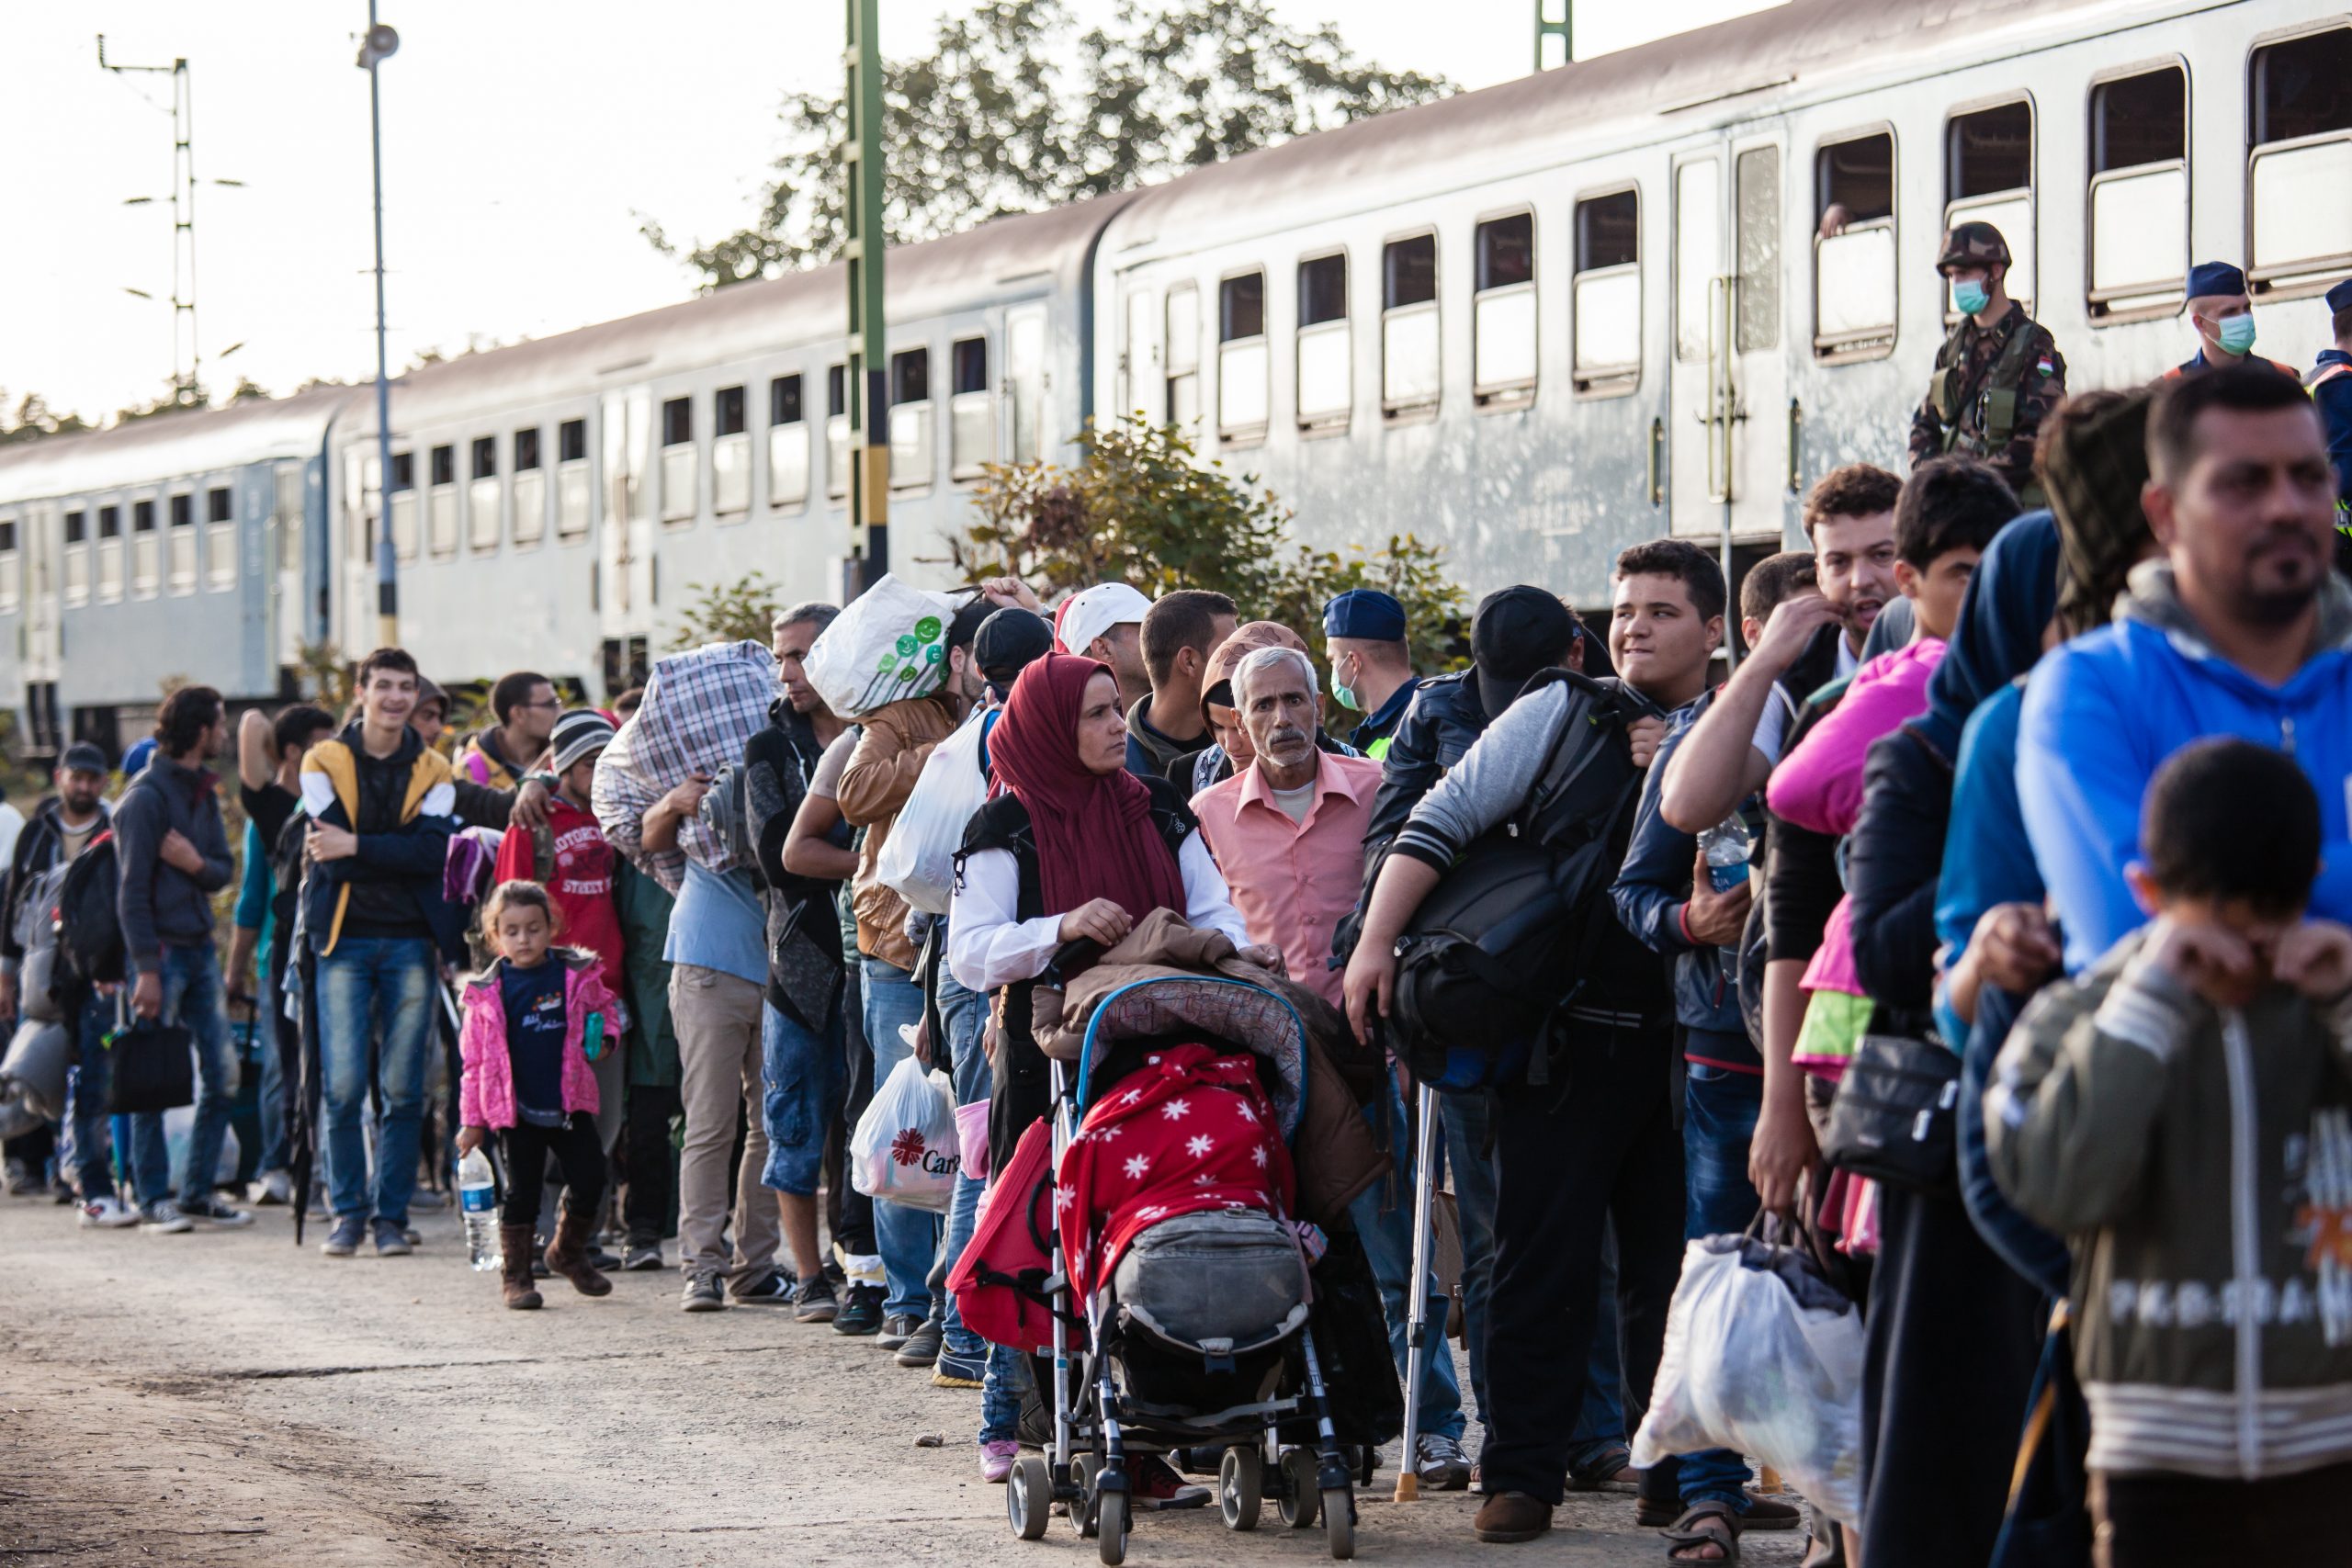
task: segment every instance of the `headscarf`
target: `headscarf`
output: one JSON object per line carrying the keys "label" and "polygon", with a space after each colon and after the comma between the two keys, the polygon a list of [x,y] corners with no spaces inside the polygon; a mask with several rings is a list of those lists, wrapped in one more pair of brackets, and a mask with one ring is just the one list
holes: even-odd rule
{"label": "headscarf", "polygon": [[1974,707],[2035,664],[2041,653],[2044,631],[2056,607],[2061,551],[2056,523],[2045,508],[2026,513],[2005,525],[1984,553],[1964,596],[1947,654],[1928,682],[1928,712],[1907,727],[1951,767],[1957,757],[1962,728]]}
{"label": "headscarf", "polygon": [[1181,912],[1187,908],[1182,875],[1174,855],[1150,820],[1150,791],[1124,768],[1101,775],[1086,769],[1077,754],[1076,729],[1089,682],[1111,671],[1099,661],[1069,654],[1047,654],[1024,667],[989,739],[989,761],[999,781],[1019,799],[1029,815],[1037,847],[1044,914],[1064,914],[1099,897],[1114,900],[1137,920],[1159,907]]}

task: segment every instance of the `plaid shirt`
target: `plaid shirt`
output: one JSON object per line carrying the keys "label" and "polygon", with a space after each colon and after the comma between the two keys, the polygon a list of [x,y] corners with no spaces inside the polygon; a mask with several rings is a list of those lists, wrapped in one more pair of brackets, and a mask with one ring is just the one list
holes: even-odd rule
{"label": "plaid shirt", "polygon": [[697,816],[680,824],[677,849],[650,852],[643,846],[641,818],[665,793],[697,772],[714,775],[723,767],[741,764],[748,740],[766,725],[768,709],[778,690],[774,657],[761,643],[745,641],[729,644],[712,643],[655,662],[640,705],[597,761],[591,798],[599,823],[615,847],[673,894],[682,886],[687,855],[715,873],[729,870],[737,863]]}

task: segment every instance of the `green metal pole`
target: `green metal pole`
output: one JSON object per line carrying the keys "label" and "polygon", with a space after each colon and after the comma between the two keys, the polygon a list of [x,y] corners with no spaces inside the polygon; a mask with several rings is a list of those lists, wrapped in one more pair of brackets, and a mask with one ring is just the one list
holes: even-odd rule
{"label": "green metal pole", "polygon": [[1550,37],[1557,37],[1561,43],[1561,64],[1573,62],[1572,29],[1573,0],[1557,0],[1558,16],[1555,20],[1551,14],[1555,0],[1535,0],[1534,69],[1539,72],[1546,68],[1544,61],[1544,40]]}
{"label": "green metal pole", "polygon": [[861,592],[888,570],[888,512],[889,445],[884,283],[885,249],[882,76],[878,43],[878,0],[846,0],[848,45],[846,102],[849,121],[843,156],[847,190],[847,268],[850,347],[845,386],[852,469],[851,503],[854,586]]}

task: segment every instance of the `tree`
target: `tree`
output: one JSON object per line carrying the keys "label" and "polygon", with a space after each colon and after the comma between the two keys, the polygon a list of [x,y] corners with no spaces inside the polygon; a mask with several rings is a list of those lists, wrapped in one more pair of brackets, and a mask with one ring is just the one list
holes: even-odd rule
{"label": "tree", "polygon": [[75,412],[58,413],[51,409],[46,398],[37,392],[28,392],[18,400],[13,417],[6,412],[5,389],[0,389],[0,446],[39,439],[51,435],[80,433],[93,428]]}
{"label": "tree", "polygon": [[679,626],[669,646],[672,651],[689,649],[709,642],[754,641],[765,645],[771,637],[772,618],[781,598],[779,586],[756,570],[729,584],[688,584],[689,592],[698,596],[682,616]]}
{"label": "tree", "polygon": [[[940,20],[930,54],[884,65],[885,232],[891,244],[937,238],[1003,213],[1044,210],[1136,186],[1329,127],[1442,96],[1454,89],[1443,77],[1385,70],[1352,54],[1331,24],[1304,32],[1275,20],[1265,0],[1182,0],[1165,7],[1122,0],[1110,26],[1080,32],[1061,0],[997,0]],[[803,92],[788,96],[780,110],[786,141],[752,223],[711,243],[689,243],[682,259],[707,289],[834,259],[846,237],[841,150],[847,117],[838,95]],[[665,255],[680,254],[659,221],[639,213],[642,232]]]}

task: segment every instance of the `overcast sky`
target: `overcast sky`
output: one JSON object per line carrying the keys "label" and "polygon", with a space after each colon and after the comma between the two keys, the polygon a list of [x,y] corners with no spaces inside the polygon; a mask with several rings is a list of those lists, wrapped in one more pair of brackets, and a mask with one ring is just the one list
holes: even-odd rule
{"label": "overcast sky", "polygon": [[[174,0],[82,0],[0,7],[0,387],[96,418],[163,392],[171,374],[170,77],[102,73],[93,37],[105,32],[110,61],[193,66],[200,327],[208,383],[220,395],[243,374],[280,393],[312,376],[360,378],[373,372],[368,88],[353,61],[365,0],[247,0],[204,6]],[[777,139],[776,106],[785,91],[837,84],[842,43],[840,0],[707,0],[672,8],[607,0],[380,0],[403,45],[383,72],[390,356],[395,372],[418,349],[542,335],[669,303],[691,293],[693,278],[642,241],[631,211],[655,215],[677,239],[722,235],[746,221]],[[1273,0],[1276,14],[1299,26],[1332,17],[1354,49],[1387,66],[1433,71],[1474,88],[1523,74],[1531,62],[1533,0],[1448,0],[1437,27],[1428,0]],[[1756,8],[1770,0],[1666,0],[1638,7],[1584,0],[1577,15],[1580,57]],[[886,52],[919,51],[940,14],[966,7],[935,0],[883,0]],[[1069,0],[1083,20],[1109,17],[1113,0]]]}

